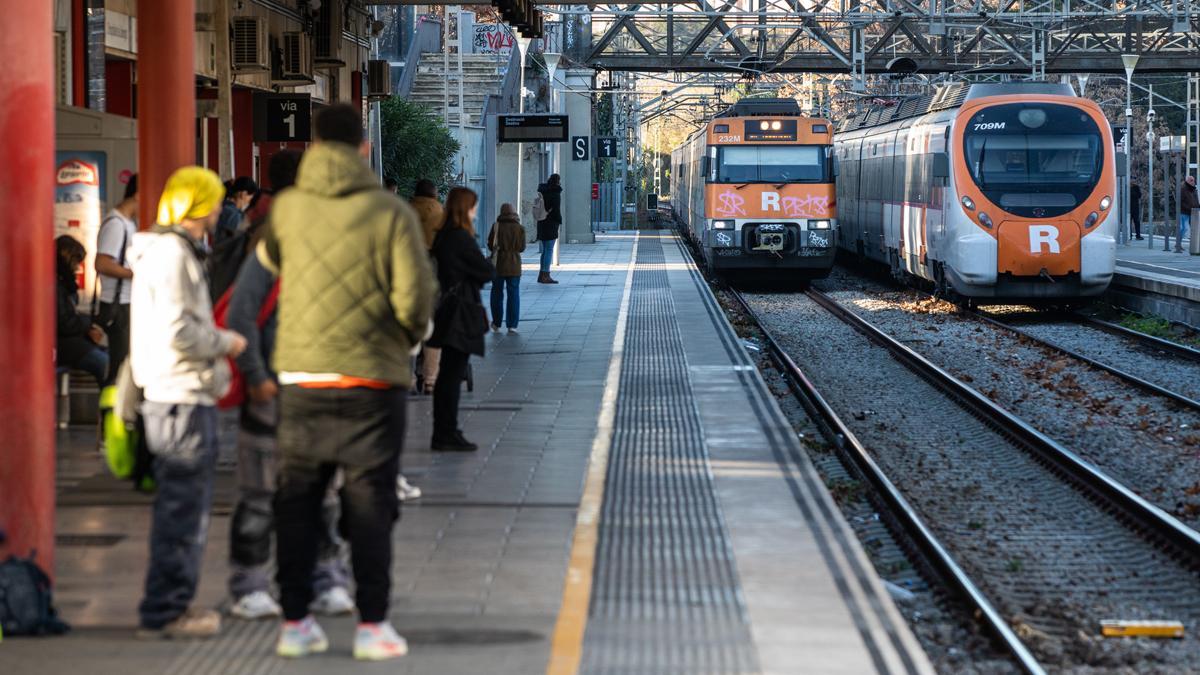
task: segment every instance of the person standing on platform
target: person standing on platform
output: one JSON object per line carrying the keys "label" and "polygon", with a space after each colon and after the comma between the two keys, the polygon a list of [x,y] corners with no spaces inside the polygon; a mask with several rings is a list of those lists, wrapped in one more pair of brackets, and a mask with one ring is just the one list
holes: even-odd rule
{"label": "person standing on platform", "polygon": [[1185,180],[1180,187],[1178,202],[1179,211],[1178,216],[1179,228],[1176,248],[1176,252],[1182,252],[1182,240],[1188,236],[1192,210],[1200,207],[1200,200],[1197,196],[1196,180],[1195,176],[1187,176]]}
{"label": "person standing on platform", "polygon": [[[415,185],[414,196],[410,202],[420,219],[427,251],[432,249],[433,241],[445,218],[444,209],[438,198],[438,192],[434,183],[427,179],[421,179]],[[423,393],[432,393],[436,383],[439,371],[440,349],[430,346],[426,343],[422,348],[423,352],[421,361]]]}
{"label": "person standing on platform", "polygon": [[[237,479],[239,498],[230,523],[230,568],[229,589],[234,602],[229,612],[235,617],[250,620],[281,616],[282,610],[270,594],[269,564],[273,527],[273,514],[271,503],[276,485],[277,449],[275,437],[278,420],[278,384],[269,364],[276,337],[278,280],[252,255],[243,264],[230,294],[227,318],[228,326],[248,338],[248,348],[235,360],[247,390],[239,418]],[[320,553],[314,576],[314,611],[328,616],[352,612],[355,606],[348,592],[349,572],[343,560],[342,543],[336,533],[338,516],[336,493],[330,490],[323,506]],[[247,217],[251,219],[252,237],[258,235],[269,214],[272,196],[294,184],[301,154],[298,150],[283,150],[272,157],[268,168],[271,190],[265,190]]]}
{"label": "person standing on platform", "polygon": [[56,364],[60,367],[74,368],[86,371],[96,379],[98,386],[103,386],[109,370],[109,354],[98,345],[105,337],[103,330],[78,312],[78,287],[76,273],[86,256],[86,249],[79,241],[68,235],[62,235],[55,239],[57,282],[57,319]]}
{"label": "person standing on platform", "polygon": [[216,328],[203,265],[204,241],[216,225],[224,189],[218,176],[210,170],[192,166],[177,170],[167,179],[159,204],[156,229],[135,235],[132,248],[133,286],[131,300],[130,361],[134,383],[143,389],[144,399],[141,409],[147,445],[154,456],[153,475],[157,487],[150,536],[150,557],[140,615],[139,638],[212,637],[220,630],[220,617],[215,611],[190,608],[198,584],[209,519],[218,443],[216,402],[228,387],[230,374],[225,357],[238,357],[247,346],[244,336]]}
{"label": "person standing on platform", "polygon": [[[521,271],[521,254],[526,248],[525,229],[520,223],[516,211],[511,204],[506,203],[502,205],[498,219],[489,232],[488,246],[493,252],[496,275],[492,281],[491,297],[492,331],[499,332],[503,318],[509,333],[516,334],[519,322],[520,305],[519,290]],[[508,297],[507,315],[504,311],[504,298],[506,289]]]}
{"label": "person standing on platform", "polygon": [[1141,201],[1142,197],[1140,185],[1131,182],[1129,189],[1130,197],[1130,211],[1135,240],[1144,240],[1141,231]]}
{"label": "person standing on platform", "polygon": [[213,247],[217,246],[237,233],[241,228],[245,213],[259,190],[257,183],[248,176],[240,176],[230,183],[226,197],[223,203],[215,234],[213,238]]}
{"label": "person standing on platform", "polygon": [[136,220],[138,216],[137,174],[133,174],[126,184],[122,201],[109,214],[101,224],[97,240],[97,248],[94,266],[101,283],[100,300],[97,322],[108,336],[109,371],[105,380],[106,385],[115,382],[117,372],[127,356],[129,343],[130,301],[133,275],[128,262],[128,247],[137,231]]}
{"label": "person standing on platform", "polygon": [[446,202],[446,219],[434,242],[433,249],[442,294],[434,321],[434,331],[429,343],[442,349],[440,372],[434,392],[432,451],[475,451],[478,446],[466,439],[458,425],[458,406],[470,354],[484,355],[484,336],[487,332],[487,318],[482,306],[480,288],[493,277],[496,271],[480,251],[473,226],[478,208],[478,196],[469,189],[458,187],[451,189]]}
{"label": "person standing on platform", "polygon": [[413,377],[409,356],[428,329],[435,285],[417,216],[407,204],[385,190],[366,162],[370,147],[364,143],[361,114],[349,104],[335,104],[321,110],[314,118],[315,143],[304,153],[295,187],[275,196],[266,231],[255,252],[260,262],[279,277],[278,326],[273,365],[280,381],[278,444],[281,461],[274,504],[277,541],[277,573],[284,619],[276,651],[282,657],[300,657],[328,650],[328,640],[310,612],[321,527],[321,506],[329,483],[340,468],[345,478],[340,492],[343,530],[350,544],[359,620],[352,649],[355,659],[376,661],[406,655],[407,643],[388,622],[394,524],[400,513],[396,484],[405,429],[405,399]]}
{"label": "person standing on platform", "polygon": [[550,267],[553,260],[553,253],[562,223],[561,206],[561,180],[559,174],[552,174],[546,182],[538,187],[538,192],[540,196],[545,215],[537,221],[537,238],[540,243],[540,270],[537,283],[554,284],[559,283],[550,277]]}

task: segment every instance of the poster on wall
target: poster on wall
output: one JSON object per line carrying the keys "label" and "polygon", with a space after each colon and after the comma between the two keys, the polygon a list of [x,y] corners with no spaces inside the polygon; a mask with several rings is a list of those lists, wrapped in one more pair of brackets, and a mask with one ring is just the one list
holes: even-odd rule
{"label": "poster on wall", "polygon": [[55,180],[54,236],[69,235],[81,242],[87,251],[85,262],[77,278],[81,289],[80,298],[80,309],[90,308],[95,282],[94,262],[95,248],[105,200],[103,176],[106,169],[106,155],[102,152],[76,151],[57,152]]}
{"label": "poster on wall", "polygon": [[494,54],[510,54],[515,44],[513,34],[505,26],[498,24],[474,24],[473,53]]}

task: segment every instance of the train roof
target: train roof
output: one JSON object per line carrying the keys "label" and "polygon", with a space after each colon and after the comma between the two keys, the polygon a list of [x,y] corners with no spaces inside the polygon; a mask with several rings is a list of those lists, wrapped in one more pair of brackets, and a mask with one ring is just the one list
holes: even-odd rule
{"label": "train roof", "polygon": [[1045,94],[1074,96],[1074,91],[1068,84],[1043,82],[973,83],[958,82],[940,86],[932,93],[882,99],[858,113],[843,118],[837,125],[837,132],[843,132],[877,126],[938,111],[955,108],[969,100],[992,96],[1020,94]]}
{"label": "train roof", "polygon": [[798,102],[794,99],[786,98],[743,98],[724,111],[716,115],[716,118],[731,117],[777,116],[799,116],[803,114]]}

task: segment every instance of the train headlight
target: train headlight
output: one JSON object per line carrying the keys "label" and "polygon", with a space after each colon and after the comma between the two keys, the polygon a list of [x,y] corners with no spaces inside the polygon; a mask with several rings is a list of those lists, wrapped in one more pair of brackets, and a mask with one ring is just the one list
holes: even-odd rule
{"label": "train headlight", "polygon": [[776,131],[781,130],[782,126],[781,122],[780,121],[776,121],[771,124],[771,129]]}
{"label": "train headlight", "polygon": [[1093,227],[1096,223],[1098,219],[1098,212],[1091,212],[1087,217],[1084,222],[1084,227],[1085,229]]}
{"label": "train headlight", "polygon": [[961,202],[964,208],[971,211],[975,211],[975,205],[972,199],[968,196],[964,195],[961,199]]}
{"label": "train headlight", "polygon": [[766,121],[764,121],[760,123],[760,129],[764,131],[768,130],[770,127],[770,123]]}
{"label": "train headlight", "polygon": [[1110,196],[1104,196],[1100,202],[1100,209],[1103,211],[1107,210],[1111,206],[1112,200]]}
{"label": "train headlight", "polygon": [[828,220],[809,220],[808,225],[809,229],[830,229],[832,223]]}
{"label": "train headlight", "polygon": [[730,220],[714,220],[712,224],[713,229],[720,230],[730,230],[734,229],[734,221]]}
{"label": "train headlight", "polygon": [[993,222],[991,218],[985,212],[979,212],[979,222],[990,230],[993,226]]}

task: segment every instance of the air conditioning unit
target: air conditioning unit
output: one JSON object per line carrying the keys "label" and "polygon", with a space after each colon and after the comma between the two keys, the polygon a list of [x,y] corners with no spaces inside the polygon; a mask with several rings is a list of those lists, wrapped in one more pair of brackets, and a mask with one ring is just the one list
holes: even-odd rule
{"label": "air conditioning unit", "polygon": [[313,61],[310,37],[301,32],[283,32],[282,37],[280,70],[276,83],[292,83],[309,84],[313,82]]}
{"label": "air conditioning unit", "polygon": [[269,48],[269,36],[267,23],[264,17],[238,16],[232,18],[233,31],[231,44],[232,54],[232,67],[239,72],[270,71]]}
{"label": "air conditioning unit", "polygon": [[314,27],[314,46],[313,50],[316,63],[326,66],[344,66],[346,62],[342,58],[342,38],[344,23],[343,6],[341,0],[327,0],[320,5]]}
{"label": "air conditioning unit", "polygon": [[391,64],[385,60],[369,60],[367,76],[368,88],[368,98],[376,99],[389,97],[392,93]]}

